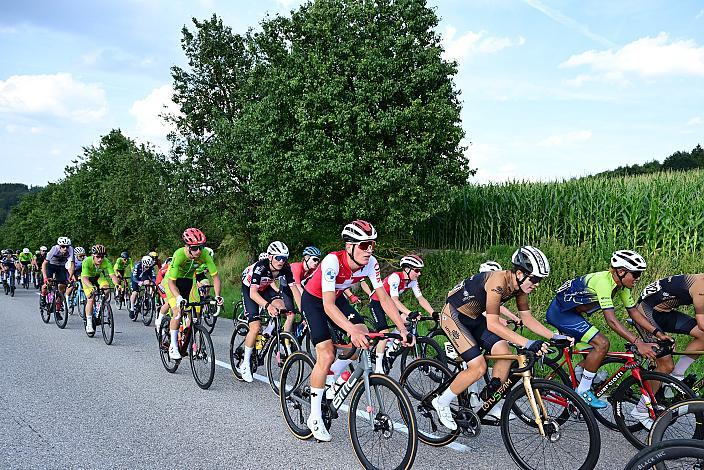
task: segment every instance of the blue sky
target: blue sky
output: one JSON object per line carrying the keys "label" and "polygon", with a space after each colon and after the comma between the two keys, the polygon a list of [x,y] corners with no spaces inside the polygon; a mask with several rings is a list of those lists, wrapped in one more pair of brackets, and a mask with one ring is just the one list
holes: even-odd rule
{"label": "blue sky", "polygon": [[[482,182],[512,179],[553,179],[588,174],[626,164],[664,158],[676,150],[689,150],[704,139],[704,1],[679,1],[429,0],[441,18],[439,28],[448,56],[460,64],[456,85],[462,91],[463,121],[471,164],[479,170],[475,181]],[[166,129],[158,116],[171,95],[169,67],[183,64],[179,29],[193,17],[204,19],[216,13],[238,33],[257,25],[266,14],[286,13],[301,2],[294,0],[228,1],[123,0],[119,2],[4,1],[0,21],[0,153],[4,170],[0,181],[44,184],[62,177],[66,165],[102,135],[117,127],[135,139],[163,145]]]}

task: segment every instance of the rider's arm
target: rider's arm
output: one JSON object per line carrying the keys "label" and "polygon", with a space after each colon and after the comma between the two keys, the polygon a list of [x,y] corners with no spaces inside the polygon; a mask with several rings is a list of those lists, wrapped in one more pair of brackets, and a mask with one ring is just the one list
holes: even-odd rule
{"label": "rider's arm", "polygon": [[43,277],[46,281],[47,277],[47,273],[48,257],[46,258],[42,264],[41,268]]}
{"label": "rider's arm", "polygon": [[515,322],[520,322],[521,320],[519,317],[512,312],[506,307],[502,305],[500,308],[500,314],[506,318],[507,318]]}
{"label": "rider's arm", "polygon": [[522,347],[527,346],[528,339],[515,332],[501,324],[499,314],[502,301],[502,296],[505,287],[501,284],[497,275],[496,279],[489,279],[485,285],[486,295],[486,315],[487,327],[489,331],[512,343],[516,344]]}
{"label": "rider's arm", "polygon": [[[642,329],[646,332],[652,334],[653,331],[656,330],[657,326],[651,322],[641,310],[643,308],[640,304],[634,308],[626,309],[631,319]],[[658,332],[662,334],[662,331]]]}
{"label": "rider's arm", "polygon": [[531,313],[528,301],[528,294],[522,293],[517,296],[516,301],[517,308],[522,322],[529,330],[545,338],[550,339],[553,337],[553,332],[540,323]]}
{"label": "rider's arm", "polygon": [[364,280],[360,282],[360,285],[362,289],[367,295],[371,297],[372,293],[373,294],[372,290]]}
{"label": "rider's arm", "polygon": [[[639,339],[639,337],[633,333],[628,330],[616,317],[614,308],[609,308],[602,311],[609,327],[621,337],[627,341],[635,344]],[[632,308],[628,309],[630,315],[632,310],[636,310]]]}
{"label": "rider's arm", "polygon": [[384,311],[392,320],[398,329],[404,339],[404,342],[408,334],[405,323],[394,303],[382,284],[374,290],[377,295]]}

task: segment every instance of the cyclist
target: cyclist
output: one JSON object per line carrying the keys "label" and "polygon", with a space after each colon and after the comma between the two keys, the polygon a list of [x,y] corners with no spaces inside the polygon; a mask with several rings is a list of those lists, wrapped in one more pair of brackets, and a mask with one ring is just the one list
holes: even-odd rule
{"label": "cyclist", "polygon": [[[383,280],[384,289],[391,299],[405,321],[411,312],[400,300],[400,296],[408,289],[412,290],[420,306],[430,315],[434,314],[433,308],[424,297],[418,285],[418,279],[421,275],[424,267],[424,261],[417,255],[408,255],[401,258],[400,263],[401,271],[392,273]],[[374,321],[374,327],[376,331],[385,333],[389,332],[386,313],[382,307],[377,292],[372,292],[369,305]],[[378,342],[376,349],[376,356],[375,373],[383,373],[383,358],[387,341],[383,340]]]}
{"label": "cyclist", "polygon": [[119,282],[114,286],[121,291],[122,287],[121,284],[125,276],[125,271],[130,272],[133,268],[132,261],[128,251],[123,251],[113,265],[113,269],[116,275]]}
{"label": "cyclist", "polygon": [[345,245],[344,249],[326,255],[319,266],[305,284],[301,302],[303,313],[308,323],[312,340],[316,351],[316,362],[311,375],[311,413],[306,423],[316,439],[322,441],[330,441],[331,437],[323,423],[322,414],[322,403],[328,371],[333,371],[333,381],[341,374],[350,362],[349,360],[336,360],[330,329],[331,325],[348,333],[355,347],[368,348],[367,329],[362,318],[342,294],[344,290],[365,278],[369,278],[382,306],[396,325],[404,339],[404,346],[413,345],[407,342],[408,332],[396,306],[384,289],[379,270],[379,264],[372,254],[376,243],[377,233],[375,229],[370,223],[363,220],[355,220],[344,227],[341,234]]}
{"label": "cyclist", "polygon": [[[457,429],[450,407],[451,402],[486,372],[487,366],[482,350],[491,354],[510,354],[508,341],[540,355],[548,350],[543,340],[530,340],[503,325],[499,316],[501,304],[514,297],[522,321],[529,330],[545,338],[563,338],[554,334],[532,316],[527,296],[550,274],[549,262],[542,251],[532,246],[521,246],[512,255],[512,270],[492,271],[476,274],[458,284],[448,293],[447,301],[440,315],[440,325],[458,353],[467,364],[467,368],[457,375],[447,390],[431,401],[442,424],[453,431]],[[485,401],[495,393],[508,378],[511,360],[496,360],[492,371],[493,377],[479,394]],[[490,411],[498,410],[491,415],[497,417],[501,402],[496,402]]]}
{"label": "cyclist", "polygon": [[66,296],[70,299],[73,291],[75,288],[73,283],[77,281],[80,276],[76,276],[76,273],[82,273],[82,263],[86,256],[85,248],[79,246],[74,249],[75,265],[74,273],[70,276],[69,281],[69,285],[67,289]]}
{"label": "cyclist", "polygon": [[[208,276],[209,271],[207,265],[201,265],[196,272],[195,277],[197,287],[207,286],[209,285]],[[205,251],[207,251],[214,260],[215,255],[214,251],[209,247],[205,247]]]}
{"label": "cyclist", "polygon": [[562,333],[574,337],[577,341],[590,344],[593,348],[580,365],[584,370],[576,391],[591,407],[601,409],[608,407],[607,403],[597,398],[590,389],[598,368],[609,350],[610,344],[606,336],[584,318],[601,310],[609,327],[627,341],[636,345],[640,353],[651,360],[656,358],[651,345],[643,342],[618,321],[615,314],[614,298],[618,297],[630,315],[638,315],[632,295],[632,289],[647,266],[642,256],[631,250],[617,250],[611,257],[609,270],[592,273],[567,281],[559,288],[546,313],[546,320]]}
{"label": "cyclist", "polygon": [[172,258],[168,257],[163,263],[161,267],[158,271],[156,276],[155,283],[157,290],[158,294],[162,300],[162,304],[160,307],[155,323],[155,329],[157,332],[157,337],[162,318],[169,310],[169,305],[166,299],[166,291],[164,286],[162,282],[169,268]]}
{"label": "cyclist", "polygon": [[14,254],[12,250],[8,249],[3,250],[3,255],[1,265],[3,276],[3,283],[9,283],[12,292],[15,287],[15,279],[16,265],[17,259]]}
{"label": "cyclist", "polygon": [[178,349],[178,336],[182,305],[186,302],[183,295],[187,296],[192,303],[201,300],[198,291],[194,284],[196,271],[202,264],[206,264],[210,271],[213,281],[217,304],[222,305],[224,299],[220,296],[221,286],[219,274],[211,256],[205,250],[206,236],[199,228],[187,228],[181,236],[185,245],[174,252],[168,271],[162,282],[166,292],[166,298],[172,314],[169,326],[171,341],[169,349],[169,355],[172,360],[180,360],[182,357]]}
{"label": "cyclist", "polygon": [[[636,308],[640,314],[632,316],[639,330],[644,333],[646,339],[672,340],[666,333],[672,333],[688,335],[693,338],[686,347],[684,352],[704,350],[704,274],[688,274],[671,276],[655,281],[644,288],[637,303]],[[656,371],[671,374],[679,380],[683,380],[687,370],[698,356],[691,356],[683,355],[675,366],[671,354],[655,360],[657,364]],[[693,305],[695,314],[694,318],[677,310],[680,305]]]}
{"label": "cyclist", "polygon": [[153,266],[154,265],[157,272],[161,267],[162,265],[162,262],[159,257],[158,253],[155,251],[151,251],[147,254],[154,260]]}
{"label": "cyclist", "polygon": [[36,272],[39,273],[41,272],[41,268],[46,257],[47,251],[48,251],[47,247],[42,245],[39,250],[35,253],[35,257],[32,262],[33,267]]}
{"label": "cyclist", "polygon": [[21,266],[20,274],[20,278],[23,279],[25,274],[27,271],[28,267],[31,263],[33,257],[30,249],[25,247],[19,255],[18,260]]}
{"label": "cyclist", "polygon": [[[313,273],[320,263],[322,253],[316,246],[308,246],[303,251],[303,256],[301,261],[290,264],[295,283],[295,287],[301,295],[303,291],[303,284]],[[287,291],[281,291],[286,308],[291,312],[295,311],[294,304],[294,299],[285,293]],[[295,318],[294,315],[288,315],[284,324],[284,331],[290,332]],[[295,305],[300,309],[300,302]],[[282,277],[284,283],[285,281]]]}
{"label": "cyclist", "polygon": [[276,280],[280,280],[281,286],[280,290],[295,299],[296,303],[300,305],[300,299],[301,295],[295,284],[291,267],[288,263],[289,253],[288,247],[281,241],[273,241],[267,248],[268,259],[258,261],[247,268],[246,275],[242,279],[242,298],[249,325],[249,330],[244,343],[244,357],[242,363],[238,368],[238,372],[245,382],[252,382],[253,378],[250,367],[250,361],[261,326],[260,308],[266,310],[271,317],[277,316],[279,310],[287,308],[283,299],[272,287]]}
{"label": "cyclist", "polygon": [[97,244],[91,248],[91,256],[84,259],[81,270],[81,279],[83,290],[87,298],[85,314],[86,324],[85,331],[90,334],[95,332],[93,321],[93,311],[94,301],[93,292],[96,287],[102,289],[106,294],[109,289],[108,275],[116,286],[118,282],[118,278],[115,273],[112,265],[106,255],[106,250],[103,245]]}
{"label": "cyclist", "polygon": [[[479,273],[494,271],[499,271],[504,270],[498,262],[489,260],[479,266]],[[507,308],[503,305],[501,305],[500,310],[500,315],[507,318],[512,321],[517,322],[520,326],[520,318],[514,314]],[[502,317],[501,322],[506,326],[509,324]]]}
{"label": "cyclist", "polygon": [[133,320],[135,319],[135,304],[139,291],[140,286],[152,284],[155,280],[154,269],[154,261],[152,257],[148,255],[144,255],[134,266],[131,273],[131,290],[130,305],[129,318]]}
{"label": "cyclist", "polygon": [[[42,266],[42,274],[44,278],[44,284],[41,290],[41,302],[44,303],[47,290],[47,286],[48,280],[55,277],[60,291],[65,293],[67,280],[74,274],[75,261],[74,250],[71,244],[71,240],[67,237],[62,236],[57,239],[57,244],[52,247],[47,254]],[[60,311],[54,314],[60,317]]]}

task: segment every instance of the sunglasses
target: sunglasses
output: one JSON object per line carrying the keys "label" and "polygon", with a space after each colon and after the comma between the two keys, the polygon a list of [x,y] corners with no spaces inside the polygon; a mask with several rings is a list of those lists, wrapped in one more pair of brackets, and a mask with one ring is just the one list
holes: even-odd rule
{"label": "sunglasses", "polygon": [[105,257],[105,255],[100,254],[97,254],[93,255],[95,258],[100,259],[104,259]]}
{"label": "sunglasses", "polygon": [[372,252],[376,244],[376,242],[372,240],[373,241],[366,241],[358,243],[358,247],[362,250],[365,251],[369,251],[369,250],[371,246]]}
{"label": "sunglasses", "polygon": [[203,244],[199,244],[201,245],[191,245],[188,247],[191,252],[196,251],[201,251],[206,246]]}
{"label": "sunglasses", "polygon": [[642,273],[642,272],[629,271],[634,280],[637,280],[641,277]]}
{"label": "sunglasses", "polygon": [[276,255],[278,256],[274,256],[274,260],[278,261],[279,262],[284,262],[288,260],[288,256],[282,255]]}
{"label": "sunglasses", "polygon": [[414,272],[418,274],[422,274],[422,270],[420,269],[414,268],[416,269],[413,269]]}
{"label": "sunglasses", "polygon": [[320,258],[316,257],[311,257],[308,259],[312,262],[317,263],[320,261]]}
{"label": "sunglasses", "polygon": [[62,249],[66,249],[69,247],[66,245],[59,245],[59,248]]}
{"label": "sunglasses", "polygon": [[529,277],[529,281],[533,284],[539,284],[543,279],[543,278],[539,276],[532,275]]}

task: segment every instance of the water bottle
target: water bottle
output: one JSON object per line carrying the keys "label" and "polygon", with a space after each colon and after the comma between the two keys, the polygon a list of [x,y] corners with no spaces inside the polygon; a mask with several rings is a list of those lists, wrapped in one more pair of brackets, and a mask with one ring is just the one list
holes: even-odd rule
{"label": "water bottle", "polygon": [[330,400],[334,399],[334,392],[335,394],[334,385],[335,384],[334,373],[330,370],[329,370],[327,375],[325,384],[326,392],[326,398]]}
{"label": "water bottle", "polygon": [[255,346],[256,350],[260,350],[263,348],[264,342],[264,338],[262,334],[258,334],[256,338],[256,341]]}
{"label": "water bottle", "polygon": [[398,352],[401,344],[399,340],[395,339],[391,339],[393,340],[388,341],[386,355],[389,356]]}

